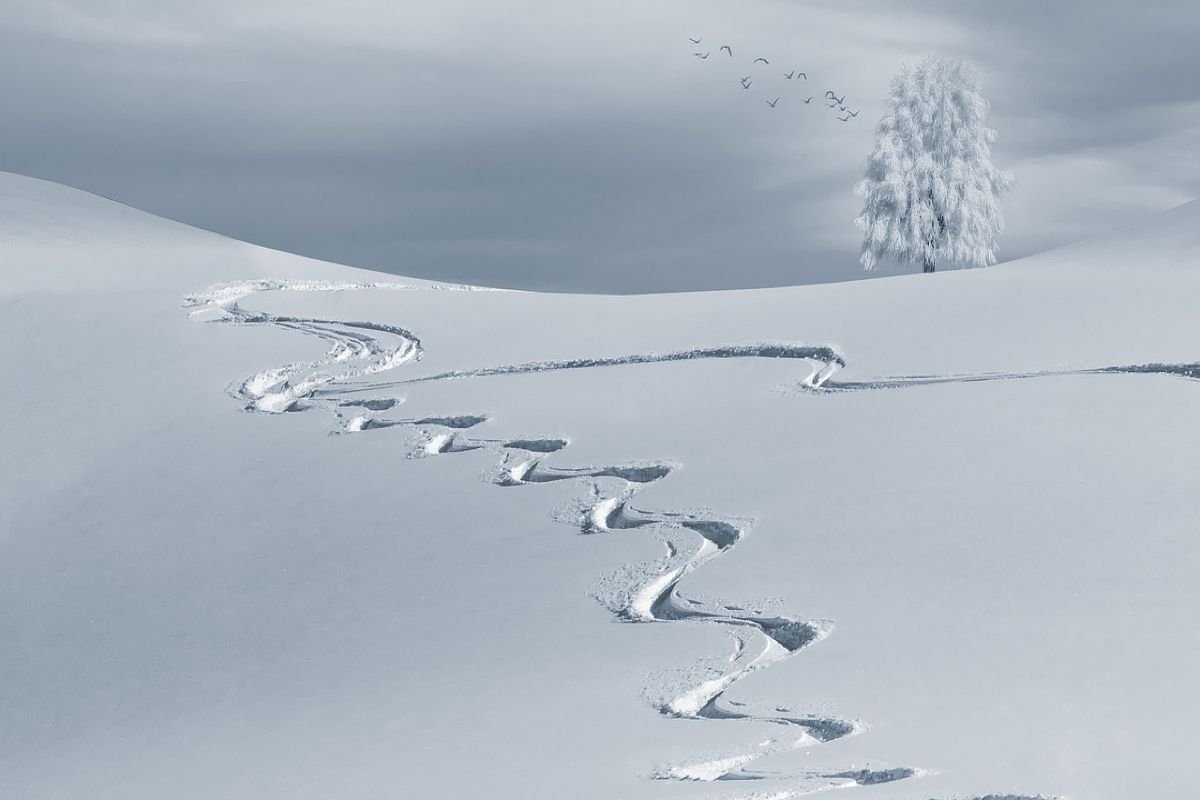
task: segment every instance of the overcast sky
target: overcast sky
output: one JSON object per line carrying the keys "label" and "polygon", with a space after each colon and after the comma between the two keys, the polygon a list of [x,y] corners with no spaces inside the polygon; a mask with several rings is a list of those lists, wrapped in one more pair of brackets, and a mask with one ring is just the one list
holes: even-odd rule
{"label": "overcast sky", "polygon": [[[0,0],[0,168],[78,186],[175,219],[281,249],[397,273],[509,286],[590,291],[638,291],[776,285],[860,278],[853,184],[861,175],[891,75],[928,52],[966,57],[981,69],[999,137],[994,160],[1018,175],[999,254],[1004,261],[1095,233],[1200,196],[1200,3],[1015,0],[1001,2],[844,0],[801,2],[782,0],[327,0]],[[844,125],[819,103],[825,88],[842,92],[862,116]],[[702,37],[708,61],[692,58],[689,37]],[[782,78],[792,68],[807,71],[808,82]],[[757,76],[748,92],[737,81],[747,73]]]}

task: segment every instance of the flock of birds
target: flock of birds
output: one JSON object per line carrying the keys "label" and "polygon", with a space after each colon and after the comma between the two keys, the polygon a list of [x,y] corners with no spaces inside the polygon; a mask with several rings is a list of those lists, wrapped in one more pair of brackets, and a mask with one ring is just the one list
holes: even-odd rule
{"label": "flock of birds", "polygon": [[[860,112],[849,107],[846,103],[846,94],[839,96],[834,90],[826,90],[823,99],[827,108],[836,109],[837,119],[844,123],[858,116]],[[793,70],[781,73],[786,80],[808,80],[808,76],[804,71]],[[741,77],[740,83],[743,90],[750,91],[754,83],[754,74]],[[734,56],[731,45],[722,44],[718,50],[718,54],[724,53],[731,60]],[[698,60],[708,60],[713,52],[697,50],[691,53]],[[764,98],[764,102],[772,109],[776,108],[783,96],[777,96],[772,99]],[[769,67],[771,62],[766,58],[757,56],[752,63],[752,67],[759,64]],[[693,46],[698,47],[702,44],[703,38],[688,38]],[[803,104],[810,105],[816,96],[800,97]]]}

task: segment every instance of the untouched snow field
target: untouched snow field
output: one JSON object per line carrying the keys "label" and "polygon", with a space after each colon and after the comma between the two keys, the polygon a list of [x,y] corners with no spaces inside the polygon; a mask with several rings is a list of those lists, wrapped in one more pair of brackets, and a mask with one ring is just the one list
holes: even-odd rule
{"label": "untouched snow field", "polygon": [[0,797],[40,798],[789,798],[840,787],[844,798],[1194,798],[1200,789],[1198,747],[1200,454],[1200,204],[1177,208],[1151,227],[985,270],[786,289],[630,297],[543,295],[411,282],[270,251],[171,223],[65,187],[0,173],[0,321],[5,372],[0,524]]}

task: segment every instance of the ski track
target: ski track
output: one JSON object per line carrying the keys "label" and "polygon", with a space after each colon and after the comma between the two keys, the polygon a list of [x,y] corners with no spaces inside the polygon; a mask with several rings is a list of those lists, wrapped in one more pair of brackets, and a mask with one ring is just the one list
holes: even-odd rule
{"label": "ski track", "polygon": [[[422,440],[410,458],[478,450],[493,451],[499,462],[486,476],[499,487],[523,487],[561,481],[587,482],[590,492],[568,516],[582,534],[645,529],[664,545],[664,556],[656,562],[626,565],[601,579],[594,596],[620,619],[636,623],[688,622],[723,626],[733,641],[733,652],[722,663],[701,665],[649,683],[646,698],[667,718],[770,722],[794,733],[785,740],[769,739],[742,752],[660,768],[650,776],[660,780],[712,782],[787,781],[789,788],[740,796],[737,800],[785,800],[828,789],[885,784],[930,773],[907,765],[782,773],[754,770],[749,765],[764,756],[828,743],[865,731],[863,722],[826,715],[797,713],[787,707],[751,708],[725,695],[744,676],[789,657],[829,635],[832,623],[770,613],[743,604],[686,597],[679,585],[696,568],[730,551],[750,531],[751,521],[704,511],[645,510],[632,505],[638,492],[670,476],[680,465],[669,461],[567,467],[544,462],[570,445],[568,437],[478,438],[468,432],[492,420],[484,413],[412,418],[380,416],[404,403],[402,397],[357,397],[405,384],[538,372],[701,359],[742,358],[781,358],[808,361],[812,369],[799,383],[804,390],[830,393],[1081,374],[1167,374],[1200,381],[1200,364],[1150,364],[1060,371],[913,376],[840,383],[830,379],[846,362],[834,347],[778,343],[723,346],[670,352],[539,362],[451,371],[403,380],[369,383],[361,380],[423,357],[420,338],[402,327],[365,321],[344,321],[270,314],[242,308],[240,300],[268,291],[331,292],[372,289],[411,291],[476,289],[464,286],[420,286],[397,283],[253,280],[216,285],[183,300],[189,314],[213,323],[268,326],[314,337],[330,345],[325,358],[266,369],[230,386],[228,391],[249,411],[272,414],[323,408],[338,421],[334,433],[346,434],[400,427],[419,432]],[[986,795],[973,800],[1049,800],[1038,795]]]}
{"label": "ski track", "polygon": [[891,377],[872,380],[842,382],[830,380],[815,384],[801,384],[802,388],[823,393],[828,392],[867,391],[963,383],[971,383],[1085,375],[1121,375],[1154,374],[1196,381],[1200,381],[1200,363],[1173,363],[1151,362],[1150,363],[1089,368],[1032,371],[1024,372],[991,372],[942,375],[920,375]]}

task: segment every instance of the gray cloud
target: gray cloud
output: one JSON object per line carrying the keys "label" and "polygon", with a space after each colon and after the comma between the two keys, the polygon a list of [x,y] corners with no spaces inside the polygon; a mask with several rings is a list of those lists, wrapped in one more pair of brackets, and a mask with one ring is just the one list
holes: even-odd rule
{"label": "gray cloud", "polygon": [[[1200,29],[1200,9],[1184,2],[1160,2],[1153,11],[1110,2],[964,4],[947,0],[922,0],[899,10],[881,1],[737,4],[708,0],[653,3],[450,0],[438,4],[368,0],[297,8],[280,0],[212,3],[18,0],[0,27],[0,166],[90,189],[154,212],[282,249],[412,275],[561,290],[640,291],[770,285],[859,278],[852,186],[861,171],[891,74],[926,51],[946,52],[975,60],[985,72],[1000,138],[996,159],[1019,174],[1001,254],[1010,258],[1102,230],[1118,219],[1167,207],[1194,195],[1200,175],[1193,144],[1200,122],[1192,41]],[[857,124],[838,124],[824,108],[797,103],[799,91],[816,96],[835,87],[864,110]],[[736,84],[758,53],[773,60],[748,93]],[[709,61],[692,59],[686,36],[704,36]],[[776,67],[806,69],[808,85],[783,80]],[[732,62],[716,50],[726,40],[736,48]],[[785,98],[773,112],[762,100],[777,94]]]}

